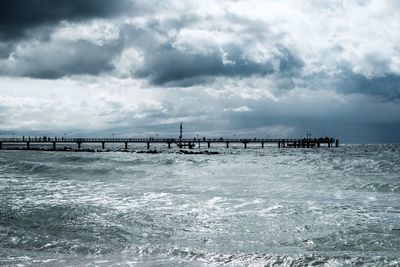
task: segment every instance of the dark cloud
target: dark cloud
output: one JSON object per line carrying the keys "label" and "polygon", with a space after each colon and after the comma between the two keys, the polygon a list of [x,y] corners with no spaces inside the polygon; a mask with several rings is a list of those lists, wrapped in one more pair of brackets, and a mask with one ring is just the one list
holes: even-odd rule
{"label": "dark cloud", "polygon": [[113,68],[111,61],[119,52],[121,48],[119,43],[111,43],[103,45],[98,45],[84,40],[80,40],[75,42],[63,41],[44,43],[39,43],[35,45],[31,45],[27,50],[14,55],[13,60],[9,60],[0,65],[1,69],[0,74],[11,76],[19,76],[44,79],[53,79],[76,74],[83,74],[96,75],[102,72],[111,71]]}
{"label": "dark cloud", "polygon": [[116,48],[112,46],[100,46],[84,41],[80,41],[75,43],[73,48],[74,52],[70,53],[67,52],[61,60],[57,61],[51,61],[43,62],[46,64],[36,66],[25,73],[26,76],[37,78],[53,79],[65,76],[77,74],[83,74],[96,75],[102,72],[112,70],[113,66],[110,62],[115,55]]}
{"label": "dark cloud", "polygon": [[212,47],[206,52],[179,49],[173,45],[173,40],[169,39],[165,40],[161,43],[154,32],[157,24],[153,21],[150,28],[137,28],[130,25],[124,25],[119,28],[119,34],[116,38],[100,44],[89,40],[64,40],[56,39],[21,42],[19,48],[8,46],[13,55],[12,59],[6,57],[0,64],[0,74],[11,76],[20,76],[36,78],[55,79],[65,76],[84,74],[95,75],[105,72],[114,70],[114,61],[127,48],[134,47],[143,53],[143,60],[131,74],[137,77],[149,79],[151,83],[159,85],[185,87],[212,82],[215,77],[237,77],[266,76],[278,72],[281,78],[280,84],[285,88],[293,88],[292,76],[296,76],[302,70],[304,63],[299,57],[286,47],[278,45],[274,48],[275,52],[271,59],[267,61],[259,62],[246,58],[245,47],[234,44],[228,44],[223,47]]}
{"label": "dark cloud", "polygon": [[[95,75],[113,69],[113,62],[121,53],[124,49],[134,46],[143,52],[144,60],[140,66],[136,66],[132,74],[137,77],[149,79],[151,83],[158,85],[175,86],[188,86],[210,82],[216,77],[222,76],[229,77],[248,77],[253,75],[264,76],[277,72],[285,76],[293,76],[303,68],[303,61],[289,49],[283,46],[275,45],[277,52],[269,61],[259,62],[246,57],[246,45],[225,44],[222,52],[220,47],[210,47],[207,52],[186,50],[185,48],[178,48],[174,45],[175,39],[168,36],[168,30],[182,28],[199,20],[199,17],[182,16],[177,20],[168,20],[165,25],[161,25],[159,20],[148,18],[146,26],[142,29],[126,25],[121,27],[119,39],[111,44],[99,45],[85,41],[63,41],[41,38],[39,48],[35,49],[35,43],[32,44],[33,48],[22,52],[17,50],[17,46],[21,43],[17,38],[28,34],[30,38],[38,40],[42,32],[48,32],[55,28],[51,26],[63,20],[72,21],[82,21],[87,19],[108,17],[125,12],[127,10],[140,9],[142,13],[149,8],[149,4],[144,2],[129,0],[13,0],[7,0],[0,3],[0,44],[3,49],[0,55],[4,60],[0,74],[12,76],[23,76],[37,78],[53,79],[76,74],[84,74]],[[257,23],[251,20],[247,21],[240,20],[241,25],[247,23],[248,27],[256,33],[262,30],[256,27]],[[157,35],[163,36],[166,40],[160,41]],[[27,44],[33,40],[27,39]],[[9,60],[12,53],[13,59]],[[48,51],[40,48],[45,47]],[[54,46],[63,47],[59,49]]]}
{"label": "dark cloud", "polygon": [[[367,97],[357,100],[348,95],[347,99],[350,103],[345,102],[341,103],[328,98],[326,99],[320,98],[317,100],[299,97],[297,101],[282,101],[278,102],[260,99],[261,100],[241,100],[240,103],[249,107],[254,110],[250,112],[226,112],[220,113],[223,117],[223,121],[229,122],[229,126],[233,129],[251,129],[266,128],[264,134],[268,134],[268,127],[283,125],[290,127],[296,130],[288,135],[291,137],[304,137],[308,132],[315,136],[321,136],[330,135],[339,138],[346,143],[364,143],[389,142],[400,142],[400,118],[396,113],[400,112],[400,107],[397,105],[392,105],[383,102],[375,103],[372,97]],[[277,132],[277,136],[281,136],[284,134]]]}
{"label": "dark cloud", "polygon": [[288,48],[278,46],[280,53],[273,59],[279,61],[279,70],[273,65],[272,60],[260,63],[245,58],[243,48],[233,45],[223,47],[224,55],[216,47],[212,52],[202,53],[194,53],[190,51],[183,51],[177,49],[168,43],[151,50],[147,50],[145,54],[145,60],[143,65],[135,74],[140,77],[147,77],[155,84],[162,85],[187,86],[208,81],[207,77],[228,76],[247,77],[253,75],[258,75],[262,76],[278,72],[285,74],[292,75],[302,69],[303,63],[301,59],[292,53]]}
{"label": "dark cloud", "polygon": [[378,76],[372,77],[367,77],[363,75],[351,73],[342,76],[339,82],[337,82],[336,88],[340,91],[347,94],[350,93],[357,93],[383,97],[391,100],[400,99],[400,75],[390,73]]}
{"label": "dark cloud", "polygon": [[5,58],[7,58],[12,51],[13,51],[14,47],[12,43],[10,42],[0,42],[0,59]]}
{"label": "dark cloud", "polygon": [[38,0],[2,0],[0,3],[0,40],[15,39],[26,35],[29,30],[38,26],[43,25],[56,23],[63,20],[83,20],[87,19],[109,17],[124,12],[132,7],[132,1],[126,0]]}

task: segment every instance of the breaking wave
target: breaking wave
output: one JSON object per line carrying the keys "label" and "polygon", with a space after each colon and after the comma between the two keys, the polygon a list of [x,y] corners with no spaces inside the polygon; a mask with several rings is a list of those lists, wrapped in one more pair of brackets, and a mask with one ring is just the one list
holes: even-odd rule
{"label": "breaking wave", "polygon": [[399,216],[400,212],[400,145],[382,146],[362,145],[358,146],[346,146],[336,149],[218,149],[219,155],[195,154],[182,154],[165,151],[159,154],[112,152],[94,153],[27,151],[0,151],[0,265],[67,266],[205,266],[294,266],[317,265],[338,266],[349,265],[384,266],[399,266],[400,234]]}

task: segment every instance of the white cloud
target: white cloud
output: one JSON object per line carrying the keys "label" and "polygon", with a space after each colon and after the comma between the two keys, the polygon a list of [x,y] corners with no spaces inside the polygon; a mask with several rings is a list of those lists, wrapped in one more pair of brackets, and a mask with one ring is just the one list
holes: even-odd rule
{"label": "white cloud", "polygon": [[63,22],[60,27],[56,29],[51,38],[55,41],[68,41],[75,42],[81,40],[88,41],[101,46],[107,43],[117,40],[119,37],[120,30],[119,29],[118,24],[103,20],[95,20],[85,24],[77,23],[73,23]]}
{"label": "white cloud", "polygon": [[113,64],[115,68],[116,73],[117,73],[123,77],[128,77],[132,75],[143,65],[144,61],[144,56],[143,52],[137,49],[131,47],[126,49],[120,54],[120,55],[113,60]]}
{"label": "white cloud", "polygon": [[240,107],[228,109],[225,108],[224,111],[229,112],[249,112],[254,110],[246,106],[240,106]]}

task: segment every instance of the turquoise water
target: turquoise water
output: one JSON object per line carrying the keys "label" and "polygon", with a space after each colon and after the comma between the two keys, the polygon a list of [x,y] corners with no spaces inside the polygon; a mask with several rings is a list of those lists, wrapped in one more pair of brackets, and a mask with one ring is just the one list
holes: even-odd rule
{"label": "turquoise water", "polygon": [[230,266],[253,265],[301,266],[307,264],[336,266],[360,264],[374,266],[400,266],[400,145],[356,145],[329,149],[279,149],[274,147],[242,149],[214,148],[220,155],[191,155],[177,154],[175,150],[165,150],[159,154],[144,154],[117,152],[91,153],[76,152],[0,151],[0,265],[75,266],[181,266],[225,265]]}

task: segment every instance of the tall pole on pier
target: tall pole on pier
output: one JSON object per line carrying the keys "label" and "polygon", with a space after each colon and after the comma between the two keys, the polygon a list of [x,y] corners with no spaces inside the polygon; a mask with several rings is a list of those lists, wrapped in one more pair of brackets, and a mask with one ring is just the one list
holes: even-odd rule
{"label": "tall pole on pier", "polygon": [[182,140],[182,136],[183,128],[182,123],[180,123],[180,131],[179,140]]}

